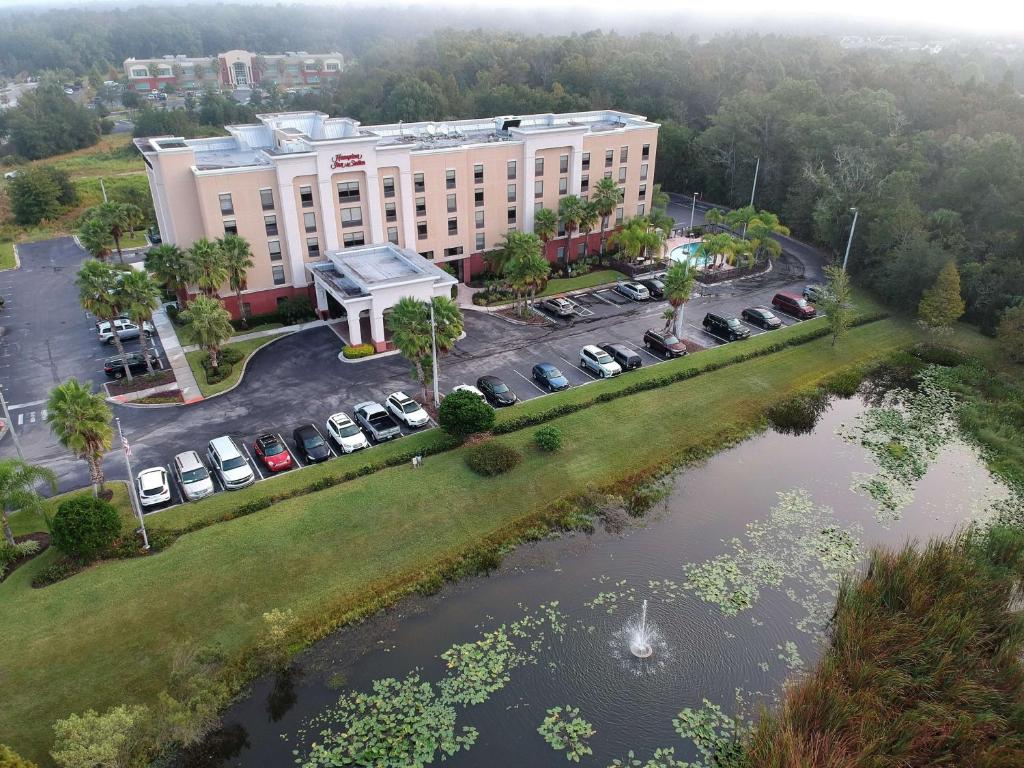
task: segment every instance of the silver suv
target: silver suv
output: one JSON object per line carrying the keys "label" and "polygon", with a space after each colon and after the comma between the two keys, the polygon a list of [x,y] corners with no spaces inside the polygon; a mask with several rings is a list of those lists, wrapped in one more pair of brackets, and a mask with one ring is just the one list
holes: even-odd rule
{"label": "silver suv", "polygon": [[175,456],[173,461],[174,475],[185,498],[191,501],[197,500],[213,494],[214,488],[209,472],[196,451],[186,451]]}
{"label": "silver suv", "polygon": [[231,490],[243,488],[255,482],[255,475],[251,467],[233,440],[227,436],[221,436],[209,442],[207,456],[211,466],[217,474],[226,489]]}
{"label": "silver suv", "polygon": [[622,372],[621,366],[605,351],[594,345],[587,345],[580,350],[580,368],[591,371],[602,378],[618,375]]}

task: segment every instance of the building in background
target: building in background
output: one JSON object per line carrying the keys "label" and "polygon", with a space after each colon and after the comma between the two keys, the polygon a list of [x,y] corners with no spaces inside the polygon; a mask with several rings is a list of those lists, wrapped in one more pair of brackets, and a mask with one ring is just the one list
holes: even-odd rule
{"label": "building in background", "polygon": [[[271,312],[279,301],[298,294],[309,295],[322,313],[340,316],[344,310],[310,287],[310,265],[324,260],[326,254],[388,243],[413,251],[465,281],[484,269],[483,253],[499,246],[508,230],[532,231],[535,212],[543,207],[557,210],[560,199],[571,193],[585,198],[601,177],[614,178],[622,192],[622,202],[608,223],[610,227],[649,210],[659,126],[638,115],[611,110],[513,116],[446,122],[364,126],[348,117],[331,118],[317,111],[259,115],[257,124],[228,126],[228,137],[188,140],[178,137],[139,138],[134,141],[144,157],[162,240],[186,248],[198,239],[237,233],[250,242],[255,262],[242,297],[251,313]],[[566,254],[564,235],[548,242],[547,258],[571,261],[597,249],[598,232],[575,239]],[[226,295],[225,304],[237,316],[234,296]]]}
{"label": "building in background", "polygon": [[163,90],[167,85],[176,90],[231,89],[275,85],[283,89],[315,88],[337,76],[343,68],[344,58],[341,53],[315,54],[296,52],[263,55],[241,50],[233,50],[211,57],[189,57],[181,55],[169,55],[154,59],[127,59],[122,63],[129,90],[148,93],[153,90]]}

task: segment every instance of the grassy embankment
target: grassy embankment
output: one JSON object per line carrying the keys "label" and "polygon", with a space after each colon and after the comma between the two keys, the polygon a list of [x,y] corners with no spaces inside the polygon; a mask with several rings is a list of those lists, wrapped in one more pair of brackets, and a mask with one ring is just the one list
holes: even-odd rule
{"label": "grassy embankment", "polygon": [[[176,642],[217,643],[229,652],[241,652],[258,638],[264,612],[277,608],[293,609],[303,641],[318,637],[361,609],[401,595],[415,582],[485,540],[495,541],[524,529],[549,502],[726,444],[758,428],[764,406],[820,382],[838,369],[863,365],[915,340],[918,332],[905,321],[887,320],[858,327],[835,349],[825,338],[706,373],[671,385],[592,406],[553,420],[565,434],[566,447],[555,462],[531,448],[532,428],[499,438],[525,451],[524,463],[509,475],[483,480],[466,469],[461,449],[429,457],[417,472],[403,465],[278,503],[270,508],[185,535],[164,552],[151,557],[104,563],[43,590],[30,589],[31,576],[57,556],[49,552],[18,570],[0,588],[1,668],[6,671],[0,701],[0,731],[27,755],[41,760],[49,744],[52,721],[88,707],[103,709],[128,699],[148,702],[163,685]],[[426,433],[252,487],[150,517],[150,528],[180,528],[200,518],[216,518],[228,506],[311,482],[316,475],[355,468],[436,438]],[[626,376],[517,406],[510,419],[630,384]],[[655,376],[682,366],[698,366],[767,343],[760,337],[638,372],[636,376]]]}
{"label": "grassy embankment", "polygon": [[204,397],[223,392],[236,384],[241,376],[247,360],[255,350],[281,337],[277,335],[243,341],[232,344],[225,345],[222,350],[228,349],[235,350],[242,354],[241,359],[232,365],[232,370],[228,377],[213,384],[208,384],[205,371],[202,365],[202,361],[208,358],[208,353],[202,350],[198,350],[186,353],[186,357]]}
{"label": "grassy embankment", "polygon": [[558,278],[549,280],[544,290],[537,297],[543,297],[550,296],[570,291],[590,288],[604,284],[613,283],[626,277],[616,270],[597,270],[578,277],[566,278]]}
{"label": "grassy embankment", "polygon": [[13,242],[0,240],[0,271],[15,268],[14,247]]}

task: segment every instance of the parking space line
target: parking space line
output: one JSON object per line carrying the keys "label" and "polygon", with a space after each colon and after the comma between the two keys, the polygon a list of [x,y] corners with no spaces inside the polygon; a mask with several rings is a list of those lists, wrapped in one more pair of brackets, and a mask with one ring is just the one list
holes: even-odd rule
{"label": "parking space line", "polygon": [[666,362],[663,358],[659,357],[646,348],[646,346],[641,346],[637,348],[638,352],[645,354],[652,358],[657,363]]}
{"label": "parking space line", "polygon": [[[324,437],[324,441],[332,455],[333,458],[337,458],[340,454],[336,453],[328,438]],[[320,429],[317,428],[318,434]],[[322,432],[321,435],[323,437]]]}
{"label": "parking space line", "polygon": [[265,478],[256,461],[252,457],[249,452],[247,446],[243,443],[242,445],[243,451],[252,465],[255,469],[261,480],[265,479]]}
{"label": "parking space line", "polygon": [[169,484],[172,490],[172,499],[174,492],[177,492],[179,500],[177,503],[183,503],[184,497],[179,487],[175,476],[171,469],[171,465],[169,463],[166,467],[170,480]]}
{"label": "parking space line", "polygon": [[599,291],[592,294],[591,295],[603,302],[612,306],[618,306],[616,302],[611,301],[605,298],[600,295],[603,291]]}
{"label": "parking space line", "polygon": [[741,319],[740,322],[747,327],[753,331],[753,335],[759,335],[767,331],[761,328]]}
{"label": "parking space line", "polygon": [[210,475],[213,480],[215,487],[218,487],[220,491],[224,491],[225,489],[220,479],[219,474],[216,470],[211,470]]}
{"label": "parking space line", "polygon": [[[293,462],[297,464],[298,462],[297,456],[292,452],[287,443],[284,439],[280,433],[274,433],[278,438],[287,451]],[[325,439],[330,448],[330,438]]]}
{"label": "parking space line", "polygon": [[544,395],[549,393],[539,386],[532,378],[528,378],[517,370],[513,368],[513,372],[520,376],[523,379],[533,386]]}

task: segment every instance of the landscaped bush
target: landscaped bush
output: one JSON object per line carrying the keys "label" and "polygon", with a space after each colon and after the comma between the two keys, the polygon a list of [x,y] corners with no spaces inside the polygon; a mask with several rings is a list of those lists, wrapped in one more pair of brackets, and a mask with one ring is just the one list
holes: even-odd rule
{"label": "landscaped bush", "polygon": [[522,456],[519,451],[511,447],[495,441],[487,441],[469,449],[466,455],[466,462],[471,469],[478,474],[485,476],[495,476],[508,472],[521,462]]}
{"label": "landscaped bush", "polygon": [[849,369],[838,373],[825,380],[822,386],[826,393],[842,398],[847,399],[854,396],[859,389],[864,377],[862,371],[857,369]]}
{"label": "landscaped bush", "polygon": [[100,556],[114,541],[121,534],[121,523],[117,509],[109,502],[86,495],[73,497],[61,502],[51,525],[52,543],[66,554],[83,562],[89,562]]}
{"label": "landscaped bush", "polygon": [[41,588],[57,582],[69,577],[82,570],[82,565],[77,561],[68,557],[61,557],[53,563],[37,572],[34,576],[31,583],[34,588]]}
{"label": "landscaped bush", "polygon": [[489,431],[494,426],[495,418],[494,410],[473,393],[464,391],[456,391],[447,395],[442,401],[438,412],[440,425],[443,430],[454,437],[462,439],[470,435]]}
{"label": "landscaped bush", "polygon": [[[6,574],[9,567],[18,560],[36,554],[40,547],[37,541],[29,539],[12,545],[4,541],[0,542],[0,581],[2,581]],[[2,768],[2,762],[0,762],[0,768]]]}
{"label": "landscaped bush", "polygon": [[932,364],[947,367],[955,367],[969,361],[970,357],[960,350],[949,346],[932,343],[922,343],[914,346],[911,351],[913,355],[926,364]]}
{"label": "landscaped bush", "polygon": [[557,427],[553,425],[547,425],[537,430],[534,435],[534,441],[538,448],[545,451],[554,452],[561,449],[563,442],[563,438],[561,430]]}
{"label": "landscaped bush", "polygon": [[817,390],[808,392],[796,394],[768,408],[766,416],[771,424],[778,432],[797,435],[808,433],[813,430],[828,404],[828,395],[823,392]]}
{"label": "landscaped bush", "polygon": [[37,768],[36,764],[24,758],[23,758],[6,745],[0,744],[0,768]]}
{"label": "landscaped bush", "polygon": [[343,354],[346,359],[361,359],[373,355],[375,351],[374,345],[367,343],[357,345],[345,345],[343,348]]}
{"label": "landscaped bush", "polygon": [[316,318],[311,304],[309,298],[304,296],[300,296],[287,299],[279,304],[277,312],[283,322],[287,325],[304,322]]}

